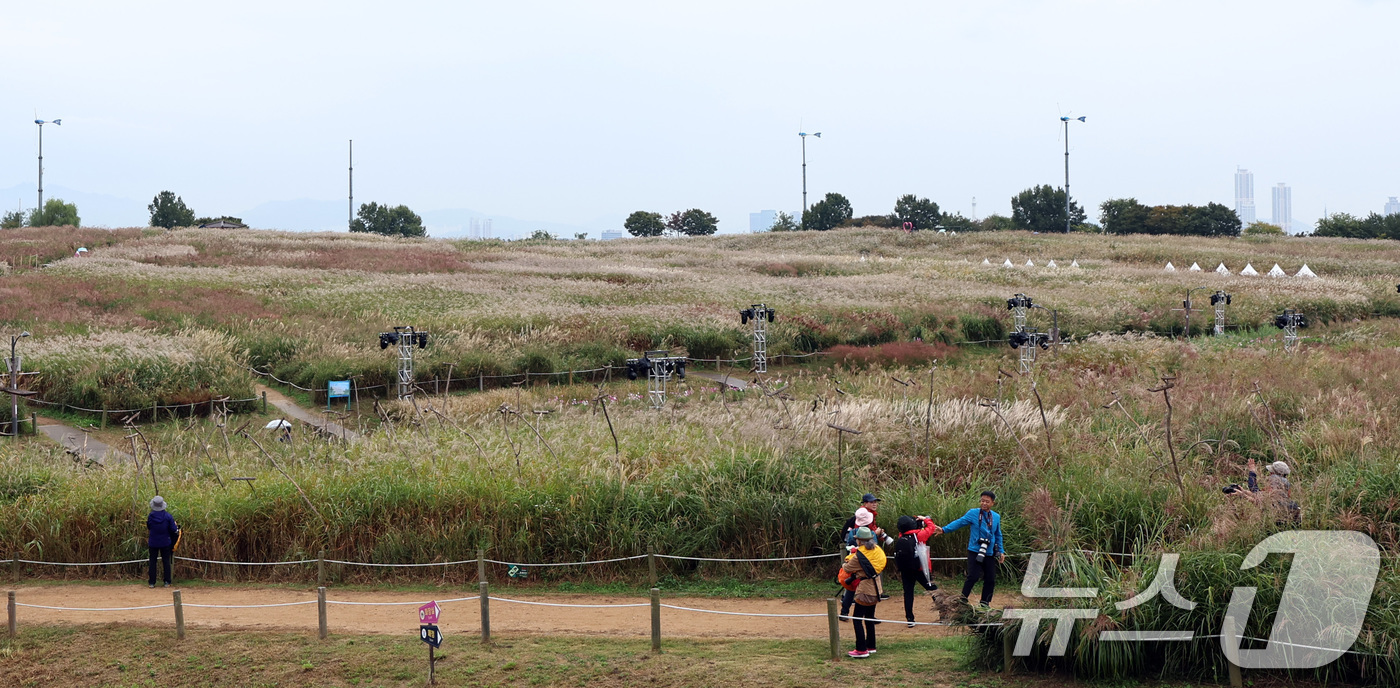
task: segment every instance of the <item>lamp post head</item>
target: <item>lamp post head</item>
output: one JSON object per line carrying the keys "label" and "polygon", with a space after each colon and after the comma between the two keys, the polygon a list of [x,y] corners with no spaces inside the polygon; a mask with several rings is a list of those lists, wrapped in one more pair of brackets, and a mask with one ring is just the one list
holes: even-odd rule
{"label": "lamp post head", "polygon": [[19,335],[17,335],[21,338],[30,337],[31,335],[28,331],[24,331]]}

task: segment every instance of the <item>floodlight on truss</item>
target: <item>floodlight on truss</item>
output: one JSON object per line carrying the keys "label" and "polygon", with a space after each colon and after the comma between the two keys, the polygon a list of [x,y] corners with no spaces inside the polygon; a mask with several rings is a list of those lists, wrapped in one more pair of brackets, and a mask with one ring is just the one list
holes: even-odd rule
{"label": "floodlight on truss", "polygon": [[397,385],[397,398],[404,398],[411,395],[414,381],[413,362],[413,351],[415,347],[421,349],[426,348],[429,341],[429,333],[417,330],[412,326],[396,326],[389,332],[379,333],[379,343],[382,351],[392,345],[396,345],[398,354]]}
{"label": "floodlight on truss", "polygon": [[1296,349],[1299,340],[1298,329],[1307,327],[1308,323],[1304,315],[1293,308],[1288,308],[1274,318],[1274,325],[1283,331],[1285,351],[1292,351]]}
{"label": "floodlight on truss", "polygon": [[766,343],[766,324],[773,322],[775,317],[775,310],[768,307],[764,304],[754,304],[748,308],[740,310],[741,324],[747,324],[752,323],[753,351],[753,371],[759,373],[766,373],[768,361]]}
{"label": "floodlight on truss", "polygon": [[1225,320],[1225,307],[1231,304],[1232,296],[1228,293],[1222,290],[1218,290],[1210,296],[1210,301],[1214,309],[1215,316],[1214,329],[1214,335],[1219,336],[1224,334]]}
{"label": "floodlight on truss", "polygon": [[669,350],[653,350],[644,352],[641,358],[629,359],[625,362],[628,380],[635,380],[644,374],[648,381],[648,400],[652,408],[659,409],[664,406],[667,393],[667,384],[673,375],[680,379],[685,379],[686,357],[671,356]]}

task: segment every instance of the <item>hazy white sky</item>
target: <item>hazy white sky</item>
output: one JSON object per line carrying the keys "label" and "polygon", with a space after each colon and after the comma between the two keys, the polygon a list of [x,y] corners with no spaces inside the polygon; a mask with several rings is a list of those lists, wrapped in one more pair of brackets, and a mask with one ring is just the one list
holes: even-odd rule
{"label": "hazy white sky", "polygon": [[147,201],[160,189],[172,189],[203,214],[235,213],[275,199],[346,199],[346,139],[356,140],[356,201],[406,203],[417,210],[466,207],[498,215],[591,225],[638,210],[707,209],[721,217],[721,231],[747,231],[749,211],[801,207],[799,128],[824,133],[808,145],[809,191],[846,193],[858,214],[887,213],[900,193],[927,195],[949,210],[1008,213],[1010,195],[1035,183],[1064,183],[1060,112],[1089,117],[1071,130],[1072,190],[1090,208],[1107,198],[1133,196],[1146,203],[1231,203],[1236,164],[1255,171],[1258,216],[1270,217],[1268,187],[1283,180],[1293,186],[1295,219],[1310,222],[1327,210],[1365,214],[1400,192],[1399,2],[1386,0],[890,2],[392,2],[7,2],[0,19],[0,188],[35,182],[35,116],[64,122],[45,131],[45,184]]}

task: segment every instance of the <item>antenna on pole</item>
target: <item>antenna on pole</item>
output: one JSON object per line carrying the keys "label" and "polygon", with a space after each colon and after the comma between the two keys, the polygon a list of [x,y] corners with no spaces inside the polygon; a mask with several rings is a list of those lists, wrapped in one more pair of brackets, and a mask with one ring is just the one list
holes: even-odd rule
{"label": "antenna on pole", "polygon": [[353,202],[353,140],[349,140],[349,192],[348,215],[348,224],[347,229],[353,226],[354,215]]}

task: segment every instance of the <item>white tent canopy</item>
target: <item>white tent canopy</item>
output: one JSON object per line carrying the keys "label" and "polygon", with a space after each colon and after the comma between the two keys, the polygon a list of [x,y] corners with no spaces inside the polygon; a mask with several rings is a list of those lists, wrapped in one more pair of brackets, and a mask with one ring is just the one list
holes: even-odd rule
{"label": "white tent canopy", "polygon": [[1047,267],[1051,268],[1055,268],[1058,267],[1054,259],[1051,259],[1047,265]]}
{"label": "white tent canopy", "polygon": [[1287,275],[1276,262],[1273,267],[1267,274],[1268,276],[1273,277],[1283,277]]}
{"label": "white tent canopy", "polygon": [[1025,265],[1027,267],[1034,267],[1035,265],[1031,259],[1028,259]]}
{"label": "white tent canopy", "polygon": [[1293,276],[1304,278],[1316,278],[1317,276],[1314,272],[1310,270],[1308,266],[1305,263],[1298,272]]}
{"label": "white tent canopy", "polygon": [[1203,270],[1198,263],[1194,262],[1189,269],[1189,271],[1194,272],[1199,272]]}
{"label": "white tent canopy", "polygon": [[1260,274],[1252,267],[1252,263],[1247,263],[1246,267],[1242,271],[1241,269],[1240,275],[1247,276],[1257,276]]}
{"label": "white tent canopy", "polygon": [[1228,275],[1232,273],[1224,266],[1222,261],[1215,270],[1216,273],[1224,275]]}
{"label": "white tent canopy", "polygon": [[983,265],[991,265],[990,260],[986,258],[984,258]]}
{"label": "white tent canopy", "polygon": [[1008,257],[1003,264],[1003,267],[1008,267],[1006,268],[1014,267],[1012,263]]}
{"label": "white tent canopy", "polygon": [[1077,259],[1073,259],[1070,267],[1074,268],[1078,268],[1080,267],[1077,261]]}
{"label": "white tent canopy", "polygon": [[1170,272],[1174,272],[1177,270],[1172,263],[1168,262],[1165,267],[1163,271]]}

